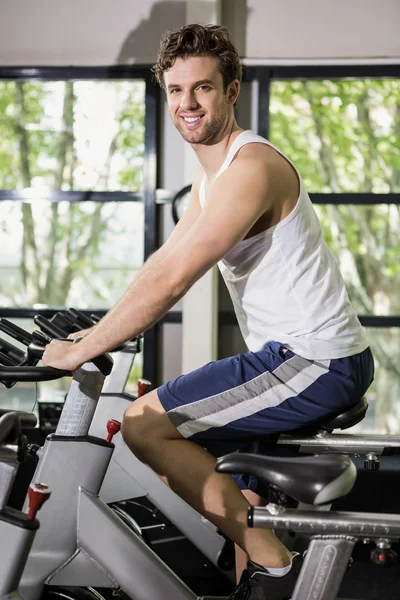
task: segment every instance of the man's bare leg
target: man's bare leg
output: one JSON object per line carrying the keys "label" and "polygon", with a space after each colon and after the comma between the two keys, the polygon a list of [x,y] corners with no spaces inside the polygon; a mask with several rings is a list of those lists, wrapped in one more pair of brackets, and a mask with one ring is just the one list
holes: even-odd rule
{"label": "man's bare leg", "polygon": [[[246,568],[249,557],[247,553],[239,546],[235,543],[235,561],[236,579],[239,583],[243,570]],[[252,506],[264,506],[266,503],[264,499],[260,496],[250,490],[242,490],[242,494],[244,495],[248,502]]]}
{"label": "man's bare leg", "polygon": [[216,458],[195,443],[183,438],[171,422],[160,402],[155,390],[133,402],[126,412],[121,431],[125,441],[135,455],[160,475],[166,477],[170,487],[189,504],[228,536],[255,562],[265,567],[276,568],[288,566],[291,561],[291,554],[270,530],[247,528],[247,511],[249,504],[231,476],[215,472]]}

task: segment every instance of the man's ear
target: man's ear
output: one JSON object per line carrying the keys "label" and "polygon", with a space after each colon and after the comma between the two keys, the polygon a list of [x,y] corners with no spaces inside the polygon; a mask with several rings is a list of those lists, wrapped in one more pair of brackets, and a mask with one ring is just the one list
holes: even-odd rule
{"label": "man's ear", "polygon": [[235,80],[229,84],[227,96],[230,103],[234,104],[238,99],[240,91],[240,82],[237,80]]}

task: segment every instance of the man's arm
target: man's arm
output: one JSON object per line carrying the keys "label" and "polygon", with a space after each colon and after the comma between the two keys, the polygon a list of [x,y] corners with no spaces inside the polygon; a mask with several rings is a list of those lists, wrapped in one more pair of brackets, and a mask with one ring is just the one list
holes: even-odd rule
{"label": "man's arm", "polygon": [[[166,241],[161,247],[150,256],[135,277],[131,285],[133,285],[137,280],[145,275],[148,270],[152,269],[163,260],[179,241],[187,232],[201,213],[199,198],[199,188],[201,180],[204,174],[202,170],[199,170],[193,183],[186,210]],[[91,334],[94,330],[102,321],[90,328],[70,334],[68,339],[74,339]]]}
{"label": "man's arm", "polygon": [[199,189],[202,178],[204,174],[203,170],[199,170],[193,183],[187,207],[183,215],[164,244],[155,252],[149,257],[139,272],[136,277],[138,278],[144,275],[148,269],[154,268],[156,264],[160,263],[184,236],[194,223],[201,213],[201,209],[199,201]]}
{"label": "man's arm", "polygon": [[187,291],[198,279],[243,239],[254,224],[268,208],[268,178],[265,163],[245,154],[243,158],[235,160],[231,165],[214,183],[201,214],[194,219],[183,235],[176,235],[159,260],[155,260],[140,272],[116,305],[103,319],[90,334],[77,344],[61,348],[62,342],[52,342],[44,354],[44,364],[61,368],[72,369],[101,353],[105,352],[145,331],[155,324]]}

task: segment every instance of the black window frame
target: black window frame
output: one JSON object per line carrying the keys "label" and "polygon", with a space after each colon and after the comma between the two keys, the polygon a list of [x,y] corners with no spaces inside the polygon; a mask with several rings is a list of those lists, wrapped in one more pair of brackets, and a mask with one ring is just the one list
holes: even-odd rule
{"label": "black window frame", "polygon": [[[309,80],[340,79],[348,77],[360,79],[387,78],[400,79],[400,64],[394,64],[372,65],[354,64],[352,65],[330,65],[274,66],[260,65],[256,66],[244,65],[243,70],[243,81],[248,83],[256,82],[258,90],[257,101],[257,112],[258,134],[268,139],[270,126],[270,90],[271,82],[275,80],[305,79]],[[400,205],[400,193],[381,194],[367,193],[310,193],[310,198],[314,204],[329,204],[338,205],[355,204],[359,205],[392,204]],[[400,328],[400,315],[387,316],[363,315],[357,315],[361,323],[364,327]]]}
{"label": "black window frame", "polygon": [[[0,80],[47,81],[90,80],[130,80],[139,79],[145,81],[145,141],[143,175],[143,191],[135,193],[120,191],[113,192],[69,191],[53,190],[48,199],[52,202],[83,202],[87,201],[106,202],[112,200],[116,202],[144,202],[144,256],[145,260],[154,252],[158,244],[156,217],[156,190],[158,186],[159,169],[158,142],[160,133],[160,89],[156,84],[149,65],[133,66],[122,66],[110,66],[88,67],[83,66],[55,67],[0,67]],[[153,382],[157,380],[157,355],[158,329],[156,325],[145,333],[143,353],[143,377]],[[32,308],[0,308],[0,317],[11,318],[30,318],[39,313],[50,318],[56,311],[51,309],[37,311]],[[0,190],[0,201],[5,200],[19,201],[26,200],[22,190]],[[105,314],[106,310],[95,310],[99,314]],[[83,311],[90,313],[94,311]]]}

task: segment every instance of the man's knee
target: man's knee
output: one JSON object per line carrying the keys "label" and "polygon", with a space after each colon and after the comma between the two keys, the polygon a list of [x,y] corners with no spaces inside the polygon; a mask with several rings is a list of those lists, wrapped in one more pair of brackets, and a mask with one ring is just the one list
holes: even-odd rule
{"label": "man's knee", "polygon": [[140,425],[139,421],[135,426],[135,417],[129,414],[127,409],[127,411],[125,411],[120,430],[122,437],[130,450],[136,454],[139,454],[140,450],[140,440],[146,439],[146,436],[140,433]]}
{"label": "man's knee", "polygon": [[126,410],[124,414],[121,426],[121,434],[125,442],[128,446],[135,454],[140,452],[149,441],[150,437],[148,433],[151,427],[148,414],[147,414],[143,405],[139,400],[135,400]]}
{"label": "man's knee", "polygon": [[155,390],[134,401],[126,410],[123,419],[121,427],[121,433],[125,442],[135,454],[142,453],[149,448],[153,448],[158,441],[177,437],[175,428],[172,425],[158,398]]}

